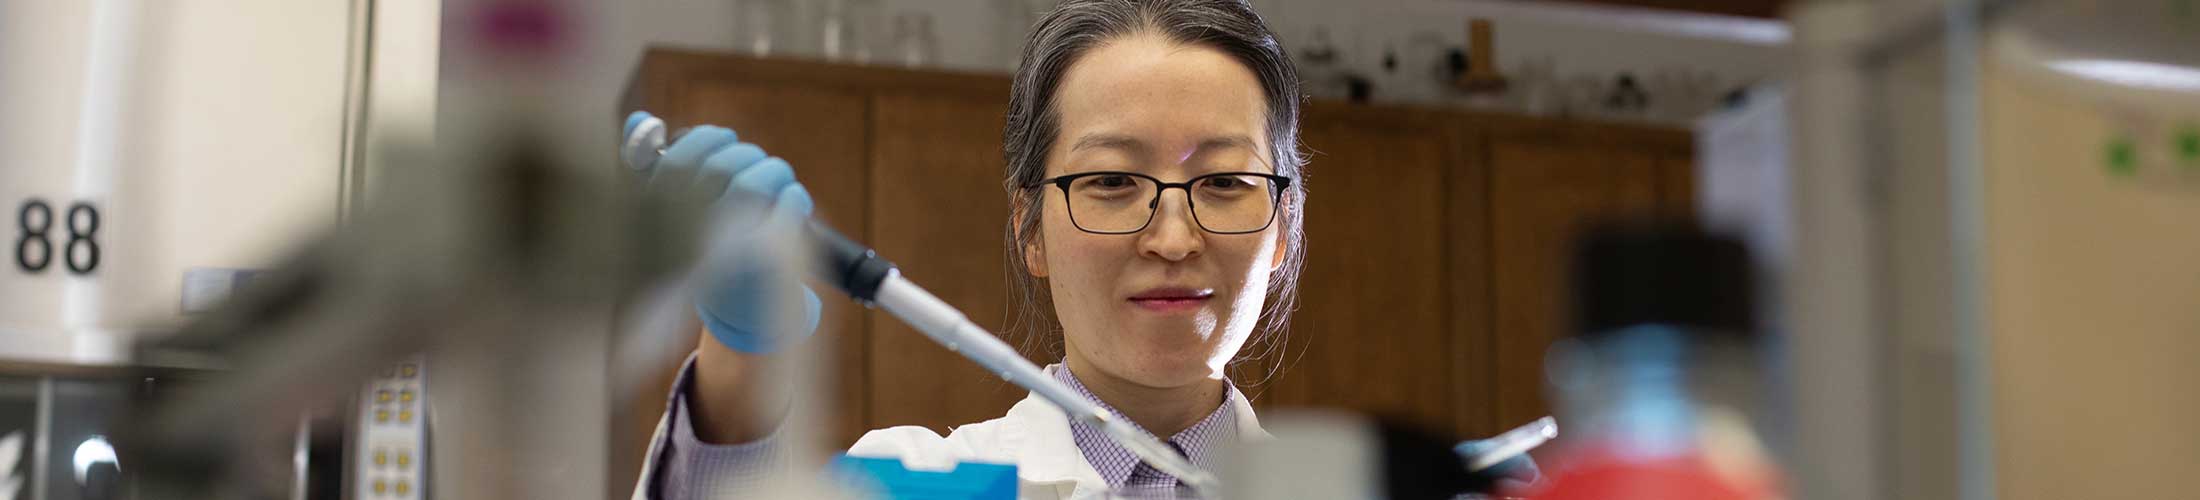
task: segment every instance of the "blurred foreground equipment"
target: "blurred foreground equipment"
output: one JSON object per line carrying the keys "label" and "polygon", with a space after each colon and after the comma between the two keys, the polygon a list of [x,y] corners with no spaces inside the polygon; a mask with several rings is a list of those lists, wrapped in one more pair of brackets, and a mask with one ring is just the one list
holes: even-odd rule
{"label": "blurred foreground equipment", "polygon": [[[602,492],[601,478],[606,409],[617,405],[608,389],[614,309],[695,258],[695,231],[703,211],[638,196],[611,168],[579,168],[549,158],[528,127],[514,125],[471,147],[414,150],[415,167],[395,176],[383,199],[352,225],[318,241],[178,334],[140,343],[135,358],[148,370],[186,370],[194,379],[139,398],[116,444],[140,498],[280,498],[293,483],[292,454],[281,445],[297,430],[298,416],[347,401],[366,379],[419,352],[436,373],[418,389],[436,395],[436,405],[360,411],[404,412],[391,418],[433,420],[434,433],[446,436],[431,453],[437,465],[438,495],[463,498],[542,498],[570,496],[575,485]],[[397,391],[392,398],[425,397]]]}
{"label": "blurred foreground equipment", "polygon": [[1706,234],[1686,225],[1614,226],[1588,233],[1577,249],[1574,267],[1575,336],[1552,346],[1549,376],[1561,416],[1573,429],[1548,466],[1552,479],[1520,493],[1539,499],[1627,499],[1631,498],[1756,499],[1781,498],[1778,473],[1761,442],[1753,416],[1763,413],[1757,397],[1762,370],[1756,366],[1755,275],[1746,250],[1738,240]]}

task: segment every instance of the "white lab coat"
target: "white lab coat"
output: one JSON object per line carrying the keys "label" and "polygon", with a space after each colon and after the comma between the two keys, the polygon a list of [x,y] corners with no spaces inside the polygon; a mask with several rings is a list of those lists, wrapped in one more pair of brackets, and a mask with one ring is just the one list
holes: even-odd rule
{"label": "white lab coat", "polygon": [[[1020,498],[1031,500],[1080,499],[1097,498],[1107,489],[1106,483],[1074,443],[1067,416],[1061,409],[1034,394],[1017,403],[1003,417],[954,428],[945,438],[925,427],[901,426],[869,431],[846,452],[852,456],[878,458],[901,458],[907,466],[945,468],[949,464],[966,461],[1016,464],[1020,483]],[[634,500],[646,500],[647,488],[658,468],[656,461],[668,440],[670,414],[660,420],[633,496]],[[1243,397],[1231,397],[1227,404],[1233,405],[1240,439],[1266,439],[1270,437],[1259,425],[1253,410]]]}

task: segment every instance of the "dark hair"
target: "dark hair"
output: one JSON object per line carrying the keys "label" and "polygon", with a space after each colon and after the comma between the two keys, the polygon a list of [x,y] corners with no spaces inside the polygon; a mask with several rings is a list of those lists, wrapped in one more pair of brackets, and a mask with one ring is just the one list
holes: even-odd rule
{"label": "dark hair", "polygon": [[1037,238],[1043,190],[1027,188],[1046,176],[1045,160],[1060,130],[1053,100],[1065,71],[1089,50],[1115,38],[1136,34],[1156,34],[1176,43],[1205,46],[1222,51],[1254,72],[1265,94],[1270,155],[1275,174],[1296,178],[1284,196],[1284,206],[1277,221],[1287,253],[1270,278],[1261,316],[1262,328],[1248,344],[1268,343],[1268,351],[1277,349],[1297,300],[1297,286],[1304,260],[1303,208],[1305,197],[1304,156],[1299,149],[1298,130],[1301,97],[1296,69],[1263,20],[1243,0],[1066,0],[1034,27],[1026,42],[1013,80],[1003,139],[1006,164],[1004,184],[1014,210],[1008,233],[1008,262],[1020,330],[1052,329],[1051,299],[1040,291],[1041,281],[1023,269],[1025,239]]}

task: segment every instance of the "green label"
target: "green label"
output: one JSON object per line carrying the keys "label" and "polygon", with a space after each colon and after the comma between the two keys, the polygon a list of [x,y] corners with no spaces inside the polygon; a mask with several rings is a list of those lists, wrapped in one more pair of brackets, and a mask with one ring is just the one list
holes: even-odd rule
{"label": "green label", "polygon": [[2175,144],[2176,156],[2182,164],[2189,168],[2200,168],[2200,126],[2193,126],[2189,125],[2182,128],[2176,135],[2173,142]]}
{"label": "green label", "polygon": [[2133,141],[2125,137],[2117,137],[2109,140],[2105,148],[2105,165],[2109,174],[2121,176],[2129,176],[2135,173],[2137,169],[2137,149]]}

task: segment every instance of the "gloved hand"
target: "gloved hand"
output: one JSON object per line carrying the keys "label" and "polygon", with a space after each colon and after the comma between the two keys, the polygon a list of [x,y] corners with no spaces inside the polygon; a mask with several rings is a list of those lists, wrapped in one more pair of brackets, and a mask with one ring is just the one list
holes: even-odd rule
{"label": "gloved hand", "polygon": [[[1529,454],[1523,453],[1479,471],[1476,475],[1487,479],[1496,491],[1518,491],[1540,480],[1540,469]],[[1475,456],[1496,445],[1490,440],[1472,440],[1463,442],[1453,449],[1461,456],[1468,457]]]}
{"label": "gloved hand", "polygon": [[[727,231],[715,240],[722,244],[753,245],[750,249],[761,250],[764,243],[798,237],[814,206],[808,192],[795,178],[791,165],[779,158],[768,156],[759,146],[739,141],[735,131],[708,125],[696,127],[674,141],[652,165],[632,165],[647,172],[646,189],[657,195],[714,198],[713,204],[735,204],[739,209],[715,211],[736,215],[707,219],[715,231]],[[699,317],[713,338],[731,349],[748,353],[769,353],[813,334],[819,324],[822,306],[817,294],[758,252],[735,248],[722,250],[717,254],[750,256],[735,262],[715,262],[701,267],[712,275],[705,277],[695,302]],[[793,293],[800,296],[802,311],[799,321],[777,322],[770,317],[778,304]],[[633,137],[636,129],[655,117],[640,110],[627,117],[621,138]],[[786,325],[795,331],[770,331],[773,324]]]}

